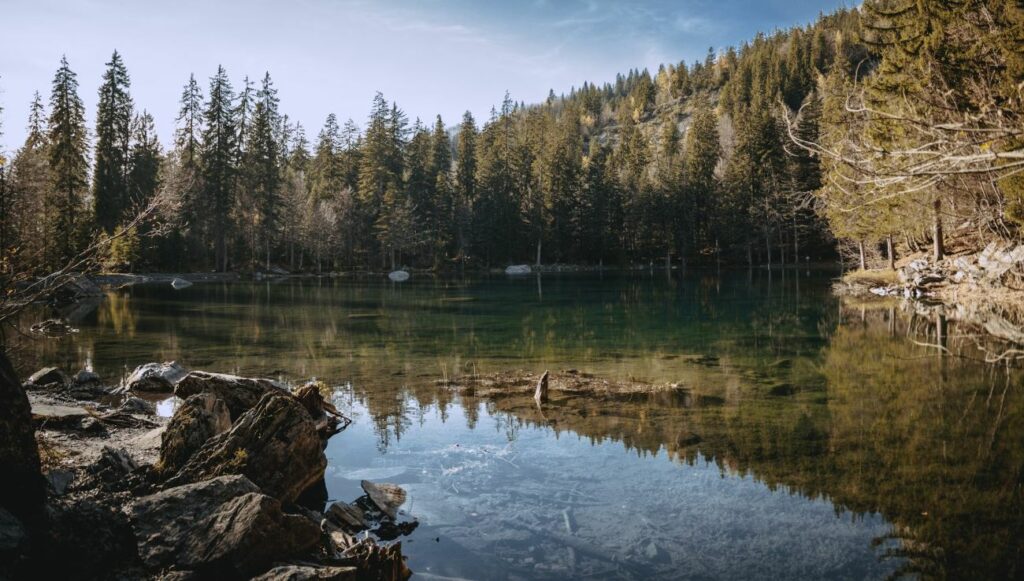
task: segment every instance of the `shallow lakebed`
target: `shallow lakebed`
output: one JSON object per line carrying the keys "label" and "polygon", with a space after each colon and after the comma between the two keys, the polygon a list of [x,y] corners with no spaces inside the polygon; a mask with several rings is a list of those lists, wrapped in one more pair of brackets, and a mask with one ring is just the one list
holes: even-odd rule
{"label": "shallow lakebed", "polygon": [[[404,511],[421,524],[402,544],[417,574],[459,578],[881,578],[900,572],[952,576],[1012,577],[1023,573],[1024,394],[1019,370],[985,364],[965,334],[890,306],[844,305],[828,292],[833,272],[756,270],[667,276],[662,272],[437,279],[420,275],[398,285],[381,277],[198,284],[178,292],[169,286],[138,286],[112,292],[99,304],[71,314],[78,333],[59,339],[26,342],[19,351],[23,371],[44,363],[73,371],[89,365],[111,382],[144,361],[178,360],[189,368],[300,380],[316,377],[338,387],[335,403],[356,421],[328,444],[327,487],[332,500],[358,497],[360,479],[395,482],[410,492]],[[671,386],[653,393],[609,394],[557,393],[540,409],[523,393],[476,395],[447,386],[461,377],[515,369],[538,374],[546,369]]]}

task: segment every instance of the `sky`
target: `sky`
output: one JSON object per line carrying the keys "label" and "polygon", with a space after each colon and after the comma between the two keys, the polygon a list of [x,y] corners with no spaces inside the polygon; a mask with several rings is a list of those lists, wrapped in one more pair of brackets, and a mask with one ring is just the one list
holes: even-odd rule
{"label": "sky", "polygon": [[552,88],[558,95],[585,82],[612,82],[617,73],[647,66],[653,73],[661,63],[702,60],[709,47],[719,49],[744,42],[756,33],[806,23],[849,2],[832,0],[281,0],[0,0],[3,23],[0,27],[0,151],[13,152],[23,143],[29,104],[36,89],[48,100],[51,80],[63,54],[77,75],[91,131],[101,76],[113,50],[122,53],[132,81],[131,93],[137,107],[153,113],[163,144],[171,143],[181,90],[193,72],[204,89],[219,63],[225,66],[237,90],[245,76],[257,82],[268,70],[279,92],[282,112],[302,123],[312,141],[330,112],[364,125],[375,91],[398,104],[412,120],[419,118],[429,125],[439,113],[448,126],[455,125],[467,109],[482,123],[508,90],[515,101],[540,102]]}

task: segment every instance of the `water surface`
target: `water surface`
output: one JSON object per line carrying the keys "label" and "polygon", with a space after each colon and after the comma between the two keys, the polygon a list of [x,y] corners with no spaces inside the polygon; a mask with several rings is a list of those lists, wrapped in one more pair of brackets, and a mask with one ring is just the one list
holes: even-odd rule
{"label": "water surface", "polygon": [[[1014,577],[1023,574],[1024,399],[1018,370],[986,364],[965,331],[885,305],[843,305],[828,293],[831,273],[789,271],[686,274],[643,273],[445,280],[417,276],[403,285],[375,279],[351,279],[198,284],[185,290],[141,286],[113,293],[94,310],[76,314],[77,335],[31,344],[21,352],[24,367],[53,362],[73,371],[89,363],[105,377],[116,378],[143,361],[177,359],[190,368],[271,376],[296,381],[316,376],[338,386],[338,403],[356,422],[328,445],[330,497],[351,500],[360,494],[359,479],[397,482],[410,491],[406,512],[422,524],[403,544],[413,570],[429,576],[499,579],[552,578],[881,578],[898,574],[958,577]],[[527,396],[488,400],[456,396],[435,380],[511,369],[580,371],[606,377],[678,384],[672,392],[612,399],[556,396],[541,410]]]}

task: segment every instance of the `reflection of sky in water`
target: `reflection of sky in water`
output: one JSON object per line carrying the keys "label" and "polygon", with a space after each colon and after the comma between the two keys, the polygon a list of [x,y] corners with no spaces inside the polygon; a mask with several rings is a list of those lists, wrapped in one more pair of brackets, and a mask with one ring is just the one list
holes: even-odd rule
{"label": "reflection of sky in water", "polygon": [[421,521],[421,527],[403,543],[413,571],[443,576],[475,578],[596,576],[638,578],[881,578],[895,569],[896,563],[879,559],[884,547],[872,547],[872,541],[891,530],[880,516],[853,517],[836,511],[826,500],[811,500],[782,488],[772,491],[754,479],[724,473],[715,465],[701,460],[690,466],[670,461],[665,454],[644,457],[613,442],[595,444],[566,431],[557,437],[551,429],[521,426],[504,415],[490,415],[483,408],[475,429],[469,429],[462,407],[451,405],[446,423],[434,407],[412,421],[399,441],[392,440],[384,452],[378,445],[379,436],[365,408],[357,404],[348,409],[357,421],[328,445],[328,485],[331,498],[350,501],[360,495],[359,479],[395,482],[407,489],[410,498],[403,509]]}

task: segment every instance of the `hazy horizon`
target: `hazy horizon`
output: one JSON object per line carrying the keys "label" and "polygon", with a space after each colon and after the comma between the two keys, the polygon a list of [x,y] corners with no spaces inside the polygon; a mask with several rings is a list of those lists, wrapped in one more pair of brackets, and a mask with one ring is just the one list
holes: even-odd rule
{"label": "hazy horizon", "polygon": [[717,50],[744,42],[755,34],[813,21],[820,12],[829,12],[847,3],[835,0],[709,2],[648,0],[627,4],[609,0],[533,1],[522,6],[454,0],[368,2],[363,0],[305,0],[279,7],[264,0],[245,5],[233,1],[212,6],[189,0],[177,4],[120,2],[116,0],[42,1],[9,7],[7,18],[16,25],[0,39],[1,151],[14,152],[24,141],[29,102],[37,89],[48,102],[51,80],[63,54],[77,75],[91,132],[101,76],[114,49],[122,54],[132,80],[131,92],[137,110],[146,109],[154,115],[163,145],[170,143],[182,88],[192,72],[204,89],[219,63],[226,68],[237,90],[246,75],[255,82],[269,71],[279,92],[282,112],[303,125],[312,140],[329,112],[363,125],[375,91],[398,103],[412,121],[419,118],[429,125],[438,113],[452,127],[467,109],[482,123],[507,90],[515,101],[541,102],[551,89],[562,95],[585,81],[603,84],[632,68],[656,70],[660,64],[702,59],[710,46]]}

